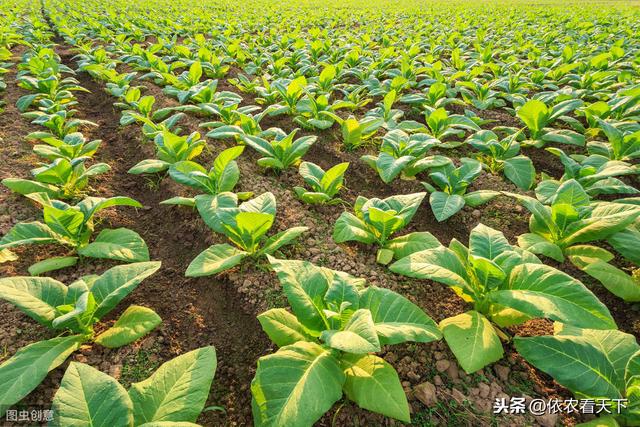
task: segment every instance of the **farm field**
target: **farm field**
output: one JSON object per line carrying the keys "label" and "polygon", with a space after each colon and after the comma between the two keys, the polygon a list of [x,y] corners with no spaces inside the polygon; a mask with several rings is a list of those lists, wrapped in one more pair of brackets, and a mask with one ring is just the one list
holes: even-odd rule
{"label": "farm field", "polygon": [[640,426],[640,1],[339,1],[113,0],[3,0],[0,5],[0,415],[2,425],[103,426],[561,426]]}

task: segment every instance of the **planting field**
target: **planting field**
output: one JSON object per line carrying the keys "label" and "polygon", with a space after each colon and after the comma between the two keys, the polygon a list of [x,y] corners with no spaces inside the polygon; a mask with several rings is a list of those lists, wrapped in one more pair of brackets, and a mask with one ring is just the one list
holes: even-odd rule
{"label": "planting field", "polygon": [[176,0],[3,0],[0,7],[0,424],[70,426],[355,426],[640,425],[640,89],[640,1],[464,1]]}

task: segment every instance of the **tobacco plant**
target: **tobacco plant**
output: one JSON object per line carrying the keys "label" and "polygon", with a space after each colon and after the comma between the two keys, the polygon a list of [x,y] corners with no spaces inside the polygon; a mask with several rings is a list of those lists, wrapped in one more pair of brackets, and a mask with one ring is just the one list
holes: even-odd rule
{"label": "tobacco plant", "polygon": [[433,172],[429,172],[429,176],[433,182],[440,190],[426,182],[421,183],[431,194],[429,200],[430,205],[433,213],[438,222],[442,222],[455,214],[459,211],[466,205],[476,207],[491,200],[501,193],[491,190],[479,190],[467,193],[467,188],[480,174],[482,170],[482,166],[480,162],[467,158],[461,158],[461,166],[456,168],[452,161],[448,158],[445,165],[434,168]]}
{"label": "tobacco plant", "polygon": [[128,307],[120,316],[113,326],[100,333],[95,333],[94,326],[114,308],[145,279],[160,269],[160,262],[142,262],[114,267],[99,275],[85,276],[68,285],[47,277],[12,277],[0,279],[0,297],[18,308],[41,325],[56,332],[57,337],[27,345],[0,365],[0,378],[5,386],[0,391],[0,415],[27,395],[43,381],[49,372],[61,364],[84,343],[94,343],[109,348],[117,348],[130,343],[147,334],[161,323],[160,317],[151,309],[134,305]]}
{"label": "tobacco plant", "polygon": [[343,187],[344,179],[344,175],[349,165],[348,162],[338,164],[325,171],[319,166],[310,162],[302,162],[299,167],[299,172],[305,183],[314,191],[309,191],[302,187],[294,187],[294,191],[300,200],[310,204],[337,204],[343,201],[339,198],[335,197]]}
{"label": "tobacco plant", "polygon": [[[215,195],[225,192],[231,192],[239,181],[240,173],[237,163],[235,159],[241,155],[245,147],[241,146],[236,146],[222,151],[215,159],[213,165],[209,171],[199,164],[193,161],[182,161],[172,164],[169,169],[169,174],[172,179],[179,183],[190,187],[205,194]],[[175,197],[161,202],[161,204],[176,204],[195,207],[195,198]],[[237,193],[239,200],[247,200],[253,193],[249,192]]]}
{"label": "tobacco plant", "polygon": [[181,161],[189,161],[200,155],[207,143],[201,138],[199,133],[194,132],[187,136],[180,136],[166,130],[157,134],[154,139],[154,143],[156,147],[156,153],[157,159],[149,159],[143,160],[127,171],[132,174],[155,173],[167,171],[171,165]]}
{"label": "tobacco plant", "polygon": [[391,265],[389,270],[405,276],[436,281],[451,287],[456,294],[469,303],[473,304],[473,309],[462,314],[445,319],[439,325],[449,346],[465,372],[472,373],[502,358],[504,353],[501,340],[509,340],[509,335],[501,328],[519,324],[533,318],[548,318],[579,327],[598,329],[615,329],[616,325],[607,308],[579,281],[556,269],[541,263],[535,255],[518,247],[510,245],[502,233],[479,223],[471,232],[468,247],[453,238],[448,247],[440,245],[426,250],[414,252]]}
{"label": "tobacco plant", "polygon": [[279,172],[300,163],[302,158],[310,148],[312,144],[316,142],[318,136],[309,135],[294,139],[298,129],[292,130],[292,132],[285,136],[277,135],[271,140],[267,140],[258,136],[246,135],[242,136],[243,141],[249,146],[254,149],[260,154],[264,156],[257,161],[259,166]]}
{"label": "tobacco plant", "polygon": [[382,180],[388,184],[399,176],[403,179],[415,179],[415,175],[427,169],[442,166],[449,162],[449,158],[439,155],[426,156],[429,150],[440,145],[440,141],[426,134],[420,133],[409,135],[400,129],[395,129],[384,135],[380,148],[380,152],[377,156],[369,155],[363,155],[360,159],[377,172]]}
{"label": "tobacco plant", "polygon": [[366,287],[363,279],[357,279],[345,273],[317,266],[305,261],[288,261],[268,257],[272,267],[276,272],[291,307],[291,312],[283,308],[272,309],[257,316],[263,329],[279,349],[274,353],[260,358],[251,387],[254,422],[260,425],[288,425],[303,426],[312,425],[344,395],[362,408],[410,423],[409,405],[395,369],[388,362],[372,353],[380,352],[382,346],[411,342],[425,343],[440,339],[441,334],[436,325],[420,308],[395,292],[374,286]]}
{"label": "tobacco plant", "polygon": [[222,193],[216,196],[206,195],[195,197],[196,206],[205,223],[217,233],[225,235],[235,246],[227,244],[218,244],[211,246],[200,254],[190,263],[185,274],[189,277],[206,276],[216,274],[234,267],[247,258],[256,259],[273,254],[282,247],[292,243],[303,233],[309,229],[305,227],[293,227],[267,237],[266,233],[272,228],[276,213],[276,201],[274,195],[268,192],[260,195],[239,205],[237,196],[232,193]]}
{"label": "tobacco plant", "polygon": [[438,242],[428,232],[415,232],[391,239],[392,235],[406,227],[415,214],[426,194],[427,193],[416,193],[414,194],[392,196],[385,199],[374,198],[368,199],[359,195],[354,205],[354,214],[347,212],[343,212],[335,223],[332,237],[336,243],[355,241],[366,244],[374,244],[379,247],[376,258],[378,263],[387,264],[394,258],[400,258],[413,251],[431,247]]}
{"label": "tobacco plant", "polygon": [[[42,205],[44,222],[37,221],[17,223],[0,241],[0,250],[32,244],[59,244],[70,248],[72,254],[94,258],[103,258],[127,262],[148,261],[149,255],[146,243],[136,232],[126,228],[104,229],[90,242],[94,229],[94,215],[105,208],[116,206],[124,206],[143,207],[140,203],[128,197],[113,197],[109,198],[87,197],[73,206],[58,200],[51,200],[46,193],[32,193],[25,196]],[[29,270],[33,275],[74,265],[78,259],[75,255],[50,258],[32,265]]]}
{"label": "tobacco plant", "polygon": [[148,378],[132,384],[128,391],[114,378],[86,364],[75,362],[71,362],[62,379],[59,388],[53,398],[52,407],[54,417],[51,426],[61,427],[82,422],[88,424],[133,426],[156,425],[195,426],[198,417],[205,407],[217,366],[216,352],[213,346],[207,346],[188,352],[164,363]]}
{"label": "tobacco plant", "polygon": [[637,425],[640,421],[640,348],[634,336],[617,330],[607,330],[583,329],[559,323],[554,323],[554,336],[518,337],[514,340],[516,349],[526,360],[537,368],[553,377],[558,383],[582,399],[600,400],[607,399],[607,409],[602,410],[602,415],[590,422],[593,424],[613,426],[624,425]]}
{"label": "tobacco plant", "polygon": [[524,190],[528,190],[533,186],[535,179],[535,168],[531,160],[520,153],[520,144],[517,140],[519,134],[515,133],[504,138],[500,138],[497,134],[489,130],[482,130],[472,135],[467,139],[467,143],[482,153],[477,158],[487,170],[493,174],[498,174],[502,172],[506,178],[512,182],[518,187]]}

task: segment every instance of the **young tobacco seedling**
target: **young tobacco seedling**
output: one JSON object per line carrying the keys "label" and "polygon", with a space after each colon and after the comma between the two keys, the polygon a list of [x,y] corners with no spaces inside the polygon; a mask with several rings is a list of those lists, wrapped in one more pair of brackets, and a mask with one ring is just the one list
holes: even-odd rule
{"label": "young tobacco seedling", "polygon": [[[413,121],[405,121],[399,124],[399,128],[408,132],[423,132],[427,133],[440,141],[447,137],[454,136],[459,138],[463,136],[466,131],[479,131],[480,127],[469,117],[457,114],[450,115],[445,108],[441,107],[436,109],[427,109],[424,114],[427,127],[420,123]],[[443,143],[443,146],[449,148],[462,144],[457,142]]]}
{"label": "young tobacco seedling", "polygon": [[180,136],[168,131],[162,131],[155,136],[154,141],[156,148],[157,159],[149,159],[143,160],[131,168],[128,172],[132,174],[155,173],[162,172],[168,170],[171,165],[177,162],[191,160],[201,154],[206,144],[205,140],[200,139],[200,133],[194,132],[187,136]]}
{"label": "young tobacco seedling", "polygon": [[[182,161],[172,164],[169,169],[169,174],[173,180],[179,183],[193,188],[206,194],[216,195],[225,192],[232,192],[240,177],[240,172],[237,163],[234,159],[240,156],[244,150],[245,146],[236,146],[222,151],[216,158],[211,169],[207,172],[205,168],[199,164],[193,161]],[[195,198],[175,197],[163,201],[159,204],[181,205],[195,207]],[[251,197],[253,193],[249,192],[244,192],[236,194],[240,200],[245,200]]]}
{"label": "young tobacco seedling", "polygon": [[161,323],[160,317],[151,309],[134,305],[127,308],[113,326],[96,335],[93,327],[115,307],[146,278],[160,269],[161,262],[142,262],[113,267],[99,276],[86,276],[77,280],[68,286],[56,280],[46,277],[12,277],[0,279],[0,297],[12,304],[43,326],[65,335],[25,346],[10,358],[0,365],[0,378],[5,386],[0,391],[0,417],[10,407],[21,400],[41,383],[50,371],[60,365],[85,342],[95,343],[110,348],[117,348],[133,342],[148,333]]}
{"label": "young tobacco seedling", "polygon": [[467,141],[471,146],[482,153],[476,158],[493,174],[498,174],[502,172],[506,178],[512,182],[518,187],[524,190],[530,189],[534,183],[535,179],[535,168],[531,160],[527,157],[520,154],[520,144],[517,140],[519,133],[513,134],[501,139],[493,131],[487,130],[482,130],[468,137]]}
{"label": "young tobacco seedling", "polygon": [[640,158],[640,130],[625,132],[620,130],[603,120],[597,119],[598,126],[602,129],[609,142],[593,141],[587,142],[587,149],[590,154],[596,154],[604,156],[612,160],[628,161]]}
{"label": "young tobacco seedling", "polygon": [[[93,241],[89,242],[94,230],[94,216],[98,211],[114,206],[124,206],[143,207],[140,203],[128,197],[113,197],[109,198],[87,197],[73,206],[58,200],[51,200],[46,193],[32,193],[25,196],[42,205],[44,222],[37,221],[18,223],[0,240],[0,250],[18,246],[33,244],[50,244],[55,243],[70,247],[78,255],[95,258],[104,258],[127,262],[148,261],[149,255],[146,243],[137,233],[127,228],[103,229]],[[74,265],[78,261],[76,256],[55,257],[36,263],[29,268],[29,272],[34,275]]]}
{"label": "young tobacco seedling", "polygon": [[516,111],[517,115],[525,125],[528,133],[528,137],[525,144],[539,148],[544,147],[546,143],[562,143],[581,146],[585,146],[585,138],[583,135],[571,130],[565,129],[556,130],[548,127],[558,119],[564,120],[565,115],[578,108],[583,104],[581,100],[577,99],[572,99],[561,102],[550,108],[543,102],[537,99],[533,99],[528,101]]}
{"label": "young tobacco seedling", "polygon": [[305,227],[292,227],[267,238],[266,234],[271,228],[275,219],[276,211],[276,200],[274,194],[267,192],[237,206],[238,197],[232,193],[222,193],[216,196],[206,195],[195,197],[196,206],[205,223],[216,232],[225,235],[236,247],[226,244],[217,244],[210,247],[197,256],[189,265],[185,274],[189,277],[205,276],[219,273],[240,264],[245,258],[257,259],[274,253],[283,246],[290,244],[309,228]]}
{"label": "young tobacco seedling", "polygon": [[[514,341],[516,349],[526,360],[537,368],[553,377],[559,384],[568,389],[581,399],[607,399],[613,405],[599,417],[592,421],[592,425],[635,425],[640,423],[640,396],[637,392],[640,388],[640,348],[634,336],[617,330],[607,330],[583,329],[559,323],[554,323],[554,336],[516,337]],[[617,403],[615,399],[627,399],[624,404]]]}
{"label": "young tobacco seedling", "polygon": [[[529,221],[530,233],[521,234],[518,238],[519,246],[533,253],[546,256],[562,263],[567,255],[572,262],[574,257],[596,258],[607,262],[613,258],[613,254],[606,250],[586,243],[614,239],[617,233],[625,231],[640,215],[640,207],[629,203],[608,202],[598,203],[592,202],[584,189],[574,178],[561,184],[547,205],[529,196],[508,193],[504,193],[513,197],[532,214]],[[638,251],[636,246],[640,239],[623,239],[610,243],[619,253]]]}
{"label": "young tobacco seedling", "polygon": [[607,308],[579,281],[556,269],[541,263],[537,257],[526,250],[510,245],[502,233],[480,224],[471,231],[468,248],[454,238],[448,247],[440,245],[434,248],[412,253],[391,265],[390,271],[413,278],[434,280],[449,286],[462,298],[473,305],[473,310],[443,320],[439,325],[449,346],[465,372],[472,373],[504,357],[501,339],[509,338],[500,328],[519,324],[532,318],[547,318],[580,327],[599,329],[615,329],[616,325]]}
{"label": "young tobacco seedling", "polygon": [[336,243],[355,241],[366,244],[375,244],[380,247],[377,253],[377,262],[384,265],[389,263],[394,258],[402,258],[412,251],[429,248],[438,243],[436,239],[427,232],[415,232],[391,239],[393,234],[406,227],[415,214],[426,194],[425,192],[405,195],[392,196],[385,199],[358,197],[354,205],[354,214],[343,212],[335,223],[332,237]]}
{"label": "young tobacco seedling", "polygon": [[33,147],[34,153],[48,160],[52,161],[56,159],[61,158],[71,161],[75,159],[83,157],[90,158],[95,154],[101,144],[101,140],[93,140],[88,142],[81,132],[76,132],[65,135],[62,139],[52,136],[46,132],[33,132],[27,136],[27,138],[44,142],[46,144],[38,144]]}
{"label": "young tobacco seedling", "polygon": [[302,162],[299,168],[299,172],[305,183],[314,191],[308,191],[302,187],[294,187],[294,190],[299,199],[310,204],[337,204],[343,201],[339,198],[334,198],[343,186],[344,179],[344,175],[349,165],[348,162],[338,164],[332,167],[325,172],[320,166],[310,162]]}
{"label": "young tobacco seedling", "polygon": [[2,180],[2,184],[18,194],[27,194],[41,192],[46,193],[49,197],[59,199],[73,199],[81,196],[88,185],[88,181],[89,177],[96,176],[108,172],[111,168],[105,163],[98,163],[89,167],[85,167],[85,161],[89,159],[86,157],[82,158],[77,158],[70,161],[64,158],[57,158],[52,163],[31,170],[35,180],[28,180],[16,178],[7,178]]}
{"label": "young tobacco seedling", "polygon": [[279,172],[300,163],[302,158],[310,148],[312,144],[316,142],[318,136],[308,135],[293,140],[298,130],[297,128],[285,136],[277,135],[270,141],[257,136],[247,135],[242,136],[243,141],[259,153],[264,156],[257,161],[259,166]]}
{"label": "young tobacco seedling", "polygon": [[403,179],[415,179],[415,175],[429,168],[443,166],[449,162],[449,158],[439,155],[426,156],[426,154],[431,148],[439,145],[440,141],[424,133],[409,135],[398,128],[387,133],[383,138],[378,156],[368,155],[361,156],[361,160],[377,172],[382,180],[388,184],[399,176]]}
{"label": "young tobacco seedling", "polygon": [[570,156],[557,148],[546,148],[547,151],[559,157],[564,167],[564,173],[559,181],[543,174],[543,179],[536,188],[536,197],[543,203],[549,203],[562,183],[574,178],[583,188],[590,197],[594,197],[604,194],[635,194],[640,193],[635,187],[626,184],[616,177],[620,176],[640,174],[640,168],[625,162],[616,160],[610,160],[606,157],[594,154],[589,156],[577,155]]}
{"label": "young tobacco seedling", "polygon": [[279,348],[275,353],[259,358],[255,376],[251,384],[253,416],[257,424],[267,426],[290,425],[301,426],[312,425],[345,394],[360,407],[408,423],[410,422],[409,405],[395,369],[383,359],[371,353],[380,352],[381,346],[412,342],[424,343],[439,340],[442,336],[433,320],[417,306],[395,292],[374,286],[365,287],[365,281],[341,272],[317,266],[305,261],[288,261],[268,257],[272,267],[276,272],[291,307],[291,313],[283,308],[272,309],[258,316],[263,329]]}
{"label": "young tobacco seedling", "polygon": [[433,213],[438,222],[442,222],[455,214],[459,211],[466,205],[473,207],[478,206],[491,200],[500,194],[500,192],[489,190],[478,190],[467,194],[467,188],[480,174],[482,170],[482,166],[480,162],[467,158],[461,158],[462,165],[456,168],[451,160],[447,158],[447,162],[444,166],[436,167],[429,175],[432,181],[439,187],[441,191],[439,191],[429,183],[423,182],[423,186],[431,193],[429,201]]}
{"label": "young tobacco seedling", "polygon": [[384,123],[383,119],[374,117],[364,117],[363,119],[359,120],[352,116],[346,119],[342,119],[342,118],[333,113],[324,113],[331,117],[340,125],[341,129],[343,143],[344,147],[348,152],[356,149],[363,145],[376,134],[378,130]]}
{"label": "young tobacco seedling", "polygon": [[112,377],[86,364],[75,362],[71,362],[64,375],[52,403],[54,417],[50,425],[56,427],[61,427],[81,423],[89,425],[120,426],[166,425],[181,426],[196,426],[195,422],[205,406],[217,366],[216,352],[212,345],[191,351],[162,364],[152,375],[143,381],[131,384],[128,391]]}

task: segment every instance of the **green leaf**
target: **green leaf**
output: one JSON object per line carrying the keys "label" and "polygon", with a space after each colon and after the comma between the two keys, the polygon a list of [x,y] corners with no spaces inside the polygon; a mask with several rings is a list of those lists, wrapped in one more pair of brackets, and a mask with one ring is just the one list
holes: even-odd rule
{"label": "green leaf", "polygon": [[57,315],[56,307],[65,304],[65,299],[67,292],[67,287],[59,281],[46,277],[8,277],[0,279],[0,297],[17,307],[30,317],[46,327],[52,327],[51,323]]}
{"label": "green leaf", "polygon": [[447,343],[465,372],[469,374],[477,371],[488,365],[501,359],[504,354],[501,342],[490,321],[480,313],[474,310],[440,321],[440,327]]}
{"label": "green leaf", "polygon": [[47,272],[57,270],[68,267],[73,266],[77,263],[78,257],[54,257],[36,263],[31,265],[28,269],[29,274],[33,276],[40,275]]}
{"label": "green leaf", "polygon": [[293,314],[282,308],[277,308],[266,311],[257,317],[264,331],[275,344],[281,347],[295,343],[299,341],[311,341],[312,337],[307,333],[304,327]]}
{"label": "green leaf", "polygon": [[546,125],[548,121],[550,112],[545,104],[539,100],[532,99],[528,101],[518,109],[516,113],[517,115],[534,134],[542,130]]}
{"label": "green leaf", "polygon": [[287,245],[297,239],[300,235],[308,230],[308,227],[293,227],[278,233],[271,237],[266,240],[262,249],[261,248],[261,253],[271,254],[283,246]]}
{"label": "green leaf", "polygon": [[52,198],[56,198],[60,197],[60,193],[57,187],[50,184],[22,179],[14,178],[7,178],[2,180],[2,184],[4,185],[16,193],[24,195],[39,192],[43,192]]}
{"label": "green leaf", "polygon": [[52,231],[50,227],[40,222],[34,221],[35,222],[20,223],[16,224],[0,241],[0,249],[10,248],[16,246],[32,244],[45,244],[59,242],[59,237]]}
{"label": "green leaf", "polygon": [[195,422],[204,408],[215,373],[217,365],[216,352],[212,345],[194,350],[173,359],[161,365],[159,369],[144,381],[132,384],[129,390],[129,395],[134,405],[134,424],[138,425],[149,422],[170,421],[180,421]]}
{"label": "green leaf", "polygon": [[345,354],[341,360],[346,379],[344,386],[345,394],[360,407],[408,423],[410,422],[409,406],[397,373],[394,368],[383,359],[374,355],[361,355]]}
{"label": "green leaf", "polygon": [[511,250],[511,246],[505,237],[502,233],[482,224],[478,224],[470,233],[469,242],[469,246],[470,254],[477,257],[481,257],[490,260],[494,260],[497,256],[506,251]]}
{"label": "green leaf", "polygon": [[442,246],[437,248],[414,253],[397,261],[389,267],[391,271],[405,276],[422,279],[430,279],[447,285],[453,287],[463,289],[470,295],[474,294],[472,287],[471,287],[465,266],[455,252]]}
{"label": "green leaf", "polygon": [[331,270],[321,268],[305,261],[280,260],[269,256],[269,262],[276,273],[291,307],[299,322],[303,324],[309,331],[315,331],[318,335],[328,327],[324,313],[325,308],[324,298],[333,279]]}
{"label": "green leaf", "polygon": [[439,191],[431,193],[429,200],[431,207],[433,213],[438,222],[442,222],[462,209],[465,205],[465,201],[464,197],[456,194],[449,194]]}
{"label": "green leaf", "polygon": [[186,277],[198,277],[216,274],[231,268],[239,264],[249,254],[228,244],[217,244],[210,247],[198,255],[189,265],[185,273]]}
{"label": "green leaf", "polygon": [[472,207],[476,207],[488,202],[501,194],[501,193],[497,191],[487,190],[479,190],[472,192],[468,193],[463,196],[466,205]]}
{"label": "green leaf", "polygon": [[26,396],[42,382],[49,372],[63,363],[71,353],[78,349],[85,337],[77,335],[60,337],[34,343],[22,348],[12,357],[0,365],[0,384],[4,384],[0,391],[0,416],[4,415],[7,410]]}
{"label": "green leaf", "polygon": [[161,262],[143,262],[116,266],[108,270],[95,280],[91,288],[91,292],[95,298],[97,306],[94,316],[99,319],[110,311],[145,279],[157,271],[161,267]]}
{"label": "green leaf", "polygon": [[161,318],[151,309],[140,306],[132,305],[125,310],[112,327],[108,329],[96,337],[94,341],[98,344],[110,348],[115,348],[123,346],[132,342],[147,334],[161,323]]}
{"label": "green leaf", "polygon": [[343,212],[335,223],[332,238],[337,243],[342,243],[348,241],[356,241],[367,244],[375,243],[376,239],[373,233],[369,231],[367,225],[361,220],[354,215],[348,212]]}
{"label": "green leaf", "polygon": [[169,169],[170,163],[161,160],[155,159],[147,159],[140,162],[127,171],[128,173],[133,174],[158,173]]}
{"label": "green leaf", "polygon": [[525,338],[519,337],[514,337],[514,343],[517,350],[529,363],[552,376],[558,383],[574,392],[578,392],[590,398],[623,398],[615,380],[615,369],[611,362],[601,350],[590,343],[589,339],[583,337],[569,336],[538,336]]}
{"label": "green leaf", "polygon": [[582,283],[568,275],[552,267],[542,264],[523,264],[515,267],[504,287],[489,293],[490,300],[498,304],[512,308],[535,317],[548,318],[584,328],[601,329],[616,329],[616,325],[606,306],[597,299]]}
{"label": "green leaf", "polygon": [[560,262],[564,262],[564,255],[562,249],[557,245],[547,240],[543,237],[537,234],[530,233],[526,233],[518,236],[518,246],[532,253],[546,256]]}
{"label": "green leaf", "polygon": [[605,288],[615,295],[627,302],[640,302],[640,280],[636,279],[618,268],[603,261],[597,260],[598,261],[588,263],[582,270],[599,281]]}
{"label": "green leaf", "polygon": [[535,168],[530,158],[523,156],[517,156],[504,161],[504,176],[521,189],[526,190],[530,189],[535,181]]}
{"label": "green leaf", "polygon": [[51,426],[82,426],[107,427],[133,425],[133,405],[125,389],[113,378],[86,364],[71,362],[62,379],[60,386],[53,399],[52,408],[54,417]]}
{"label": "green leaf", "polygon": [[328,330],[322,333],[321,338],[327,345],[333,348],[350,353],[361,354],[380,351],[380,344],[370,310],[360,309],[355,311],[342,331]]}
{"label": "green leaf", "polygon": [[111,259],[127,262],[138,262],[149,261],[149,253],[148,248],[145,242],[139,234],[127,228],[120,228],[116,229],[106,229],[102,230],[93,242],[78,250],[79,254],[87,257]]}
{"label": "green leaf", "polygon": [[404,297],[390,290],[370,285],[360,296],[360,308],[368,309],[372,314],[373,323],[381,345],[397,344],[409,341],[425,343],[440,339],[442,335],[436,324],[424,311]]}
{"label": "green leaf", "polygon": [[387,241],[384,247],[392,251],[395,258],[398,259],[402,258],[416,252],[424,250],[431,249],[441,246],[440,242],[429,232],[413,232]]}
{"label": "green leaf", "polygon": [[345,375],[337,360],[330,351],[315,343],[301,341],[281,348],[276,353],[259,359],[255,376],[251,384],[253,415],[255,426],[274,426],[305,427],[312,425],[342,397],[342,388],[345,381]]}

